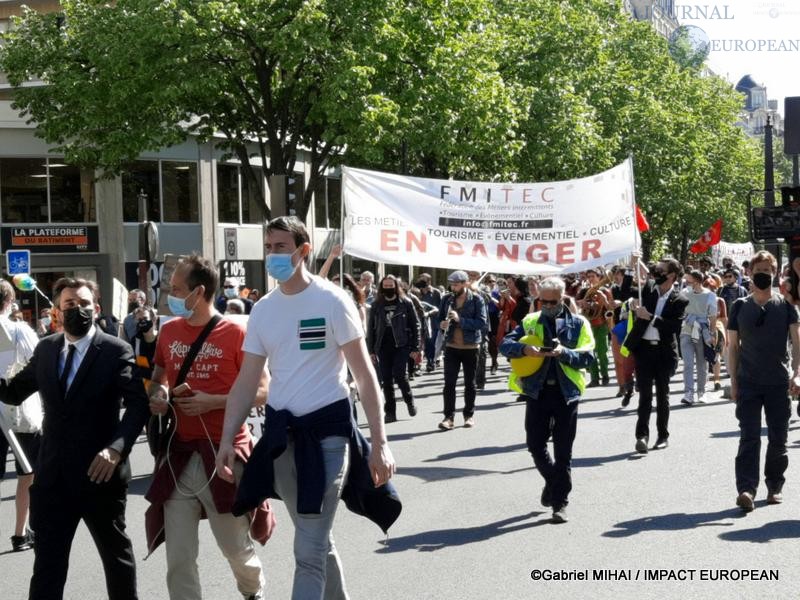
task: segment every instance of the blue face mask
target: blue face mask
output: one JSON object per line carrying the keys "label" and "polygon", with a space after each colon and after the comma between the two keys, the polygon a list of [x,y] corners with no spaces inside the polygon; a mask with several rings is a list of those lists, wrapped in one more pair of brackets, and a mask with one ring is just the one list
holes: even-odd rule
{"label": "blue face mask", "polygon": [[294,252],[290,254],[270,254],[266,256],[267,264],[267,271],[269,275],[281,283],[285,282],[292,277],[296,269],[296,265],[291,262]]}
{"label": "blue face mask", "polygon": [[191,317],[194,311],[186,307],[186,298],[179,298],[172,295],[168,295],[168,306],[173,315],[177,317],[182,317],[187,319]]}
{"label": "blue face mask", "polygon": [[232,288],[224,288],[224,294],[226,298],[231,299],[237,298],[239,294],[238,295],[238,290],[234,287]]}

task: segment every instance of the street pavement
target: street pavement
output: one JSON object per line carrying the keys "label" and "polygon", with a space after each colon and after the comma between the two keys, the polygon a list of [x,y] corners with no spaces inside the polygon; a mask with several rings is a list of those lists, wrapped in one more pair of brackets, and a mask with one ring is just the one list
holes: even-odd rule
{"label": "street pavement", "polygon": [[[573,461],[573,481],[568,524],[550,524],[550,512],[539,504],[542,482],[524,445],[524,407],[506,388],[505,360],[499,374],[488,378],[486,390],[479,393],[475,429],[465,429],[459,414],[455,431],[439,432],[442,374],[420,375],[413,384],[420,411],[416,418],[409,418],[400,402],[397,423],[388,425],[390,444],[399,468],[394,481],[404,502],[403,513],[386,538],[374,524],[339,507],[334,532],[352,598],[396,599],[633,598],[797,598],[800,581],[800,554],[794,544],[800,535],[800,468],[800,426],[794,417],[788,434],[790,461],[783,505],[767,507],[763,485],[758,494],[755,511],[745,516],[735,506],[734,460],[739,435],[732,403],[711,392],[705,405],[682,407],[678,374],[673,380],[670,448],[640,456],[634,453],[635,396],[630,408],[621,410],[614,386],[588,390],[581,407]],[[144,498],[152,462],[144,442],[135,447],[127,518],[137,557],[140,599],[166,599],[164,548],[145,561]],[[281,502],[274,502],[279,525],[271,541],[257,550],[265,567],[268,599],[289,599],[293,577],[292,526]],[[81,524],[74,542],[65,599],[93,600],[106,597],[101,563],[87,530]],[[201,523],[199,566],[205,599],[240,599],[228,566],[216,546],[206,522]],[[3,576],[0,599],[25,599],[33,558],[33,552],[0,554]],[[0,510],[0,548],[11,548],[8,540],[13,524],[13,475],[3,482]],[[749,577],[777,574],[778,580],[708,581],[722,577],[741,579],[743,569]],[[540,576],[586,578],[572,581],[533,579]]]}

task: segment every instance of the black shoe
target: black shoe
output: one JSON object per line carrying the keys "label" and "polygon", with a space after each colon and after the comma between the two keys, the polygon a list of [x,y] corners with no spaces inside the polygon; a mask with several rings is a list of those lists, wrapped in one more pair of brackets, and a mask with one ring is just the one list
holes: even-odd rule
{"label": "black shoe", "polygon": [[632,395],[632,391],[626,391],[624,394],[621,404],[622,407],[627,407],[630,403],[630,402]]}
{"label": "black shoe", "polygon": [[722,387],[721,383],[717,382],[714,385],[714,391],[719,391],[723,388]]}
{"label": "black shoe", "polygon": [[429,363],[429,364],[426,365],[426,372],[429,373],[433,371],[434,371],[435,368],[434,365]]}
{"label": "black shoe", "polygon": [[542,506],[547,507],[552,507],[552,495],[549,487],[546,483],[542,490],[541,495],[540,501]]}
{"label": "black shoe", "polygon": [[485,388],[485,384],[476,384],[476,390],[481,391],[483,391]]}
{"label": "black shoe", "polygon": [[498,365],[494,364],[496,365],[492,365],[490,369],[490,373],[491,375],[495,375],[497,373],[498,369]]}
{"label": "black shoe", "polygon": [[609,384],[609,378],[607,375],[602,377],[602,385],[604,386],[608,386]]}
{"label": "black shoe", "polygon": [[33,549],[34,543],[33,533],[30,529],[26,528],[24,535],[18,536],[11,536],[12,551],[17,552]]}
{"label": "black shoe", "polygon": [[624,389],[620,386],[615,396],[617,398],[618,398],[622,397],[625,393]]}
{"label": "black shoe", "polygon": [[592,379],[587,385],[587,389],[588,388],[598,387],[599,386],[599,382],[600,381]]}
{"label": "black shoe", "polygon": [[396,415],[394,414],[386,413],[384,417],[384,424],[393,423],[397,421]]}
{"label": "black shoe", "polygon": [[407,408],[409,416],[413,417],[417,415],[417,408],[413,400],[409,400],[411,401],[406,401]]}
{"label": "black shoe", "polygon": [[648,453],[648,442],[647,438],[639,438],[636,442],[635,448],[637,453],[644,454]]}
{"label": "black shoe", "polygon": [[665,449],[668,447],[669,443],[668,444],[668,439],[666,438],[659,437],[653,447],[653,449],[657,450],[661,449]]}

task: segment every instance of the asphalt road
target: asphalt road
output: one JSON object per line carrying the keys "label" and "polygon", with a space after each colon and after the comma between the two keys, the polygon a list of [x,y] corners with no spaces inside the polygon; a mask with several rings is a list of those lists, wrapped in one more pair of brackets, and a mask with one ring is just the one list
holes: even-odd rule
{"label": "asphalt road", "polygon": [[[573,482],[568,524],[551,525],[549,511],[538,505],[542,482],[524,445],[524,405],[506,390],[504,369],[479,394],[475,429],[464,429],[459,415],[455,431],[439,432],[442,380],[439,373],[421,376],[413,383],[420,411],[412,420],[399,405],[399,422],[388,426],[391,447],[399,467],[395,481],[404,502],[404,511],[387,538],[371,522],[350,513],[341,505],[334,530],[352,598],[410,599],[583,598],[796,598],[800,592],[800,556],[794,543],[800,536],[798,466],[800,462],[800,426],[794,418],[790,428],[790,461],[783,505],[766,507],[764,487],[760,488],[754,513],[744,516],[735,506],[734,461],[739,433],[732,404],[709,392],[707,404],[681,407],[678,376],[673,380],[670,448],[643,456],[634,453],[635,396],[631,407],[621,410],[613,386],[589,390],[581,406],[573,464]],[[289,598],[293,571],[291,525],[282,504],[277,501],[278,528],[272,540],[258,551],[266,570],[267,598]],[[83,524],[73,546],[66,599],[94,600],[106,597],[100,559]],[[239,599],[229,567],[219,552],[206,523],[201,523],[200,569],[205,599]],[[152,463],[145,444],[139,443],[133,453],[133,478],[128,507],[128,526],[138,559],[145,555],[143,517],[147,502],[143,499]],[[25,598],[33,559],[32,552],[0,554],[3,576],[0,599]],[[140,598],[146,600],[166,598],[164,548],[138,564]],[[13,520],[13,480],[2,483],[3,502],[0,506],[0,548],[8,548]],[[778,579],[753,581],[752,576],[777,575]]]}

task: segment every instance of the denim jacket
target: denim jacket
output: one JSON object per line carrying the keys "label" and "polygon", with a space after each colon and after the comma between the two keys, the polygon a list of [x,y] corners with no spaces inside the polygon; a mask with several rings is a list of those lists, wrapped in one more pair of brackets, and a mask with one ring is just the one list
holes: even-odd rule
{"label": "denim jacket", "polygon": [[[451,293],[446,295],[443,299],[439,315],[441,319],[446,319],[450,309],[456,310],[459,315],[459,324],[462,330],[465,344],[480,344],[484,333],[487,329],[487,316],[486,307],[482,297],[469,290],[465,290],[466,300],[460,309],[455,309],[455,296]],[[445,344],[453,340],[455,325],[451,323],[445,333]]]}
{"label": "denim jacket", "polygon": [[[581,370],[589,367],[594,361],[594,338],[588,321],[579,315],[573,315],[568,309],[563,309],[556,320],[557,329],[552,338],[557,339],[562,348],[561,355],[557,358],[548,357],[537,371],[530,376],[517,378],[517,383],[523,395],[536,399],[544,385],[546,376],[550,369],[550,362],[558,359],[560,368],[556,369],[558,384],[566,402],[571,403],[579,400],[584,388]],[[528,333],[524,322],[503,339],[499,348],[500,353],[509,358],[519,358],[523,356],[525,345],[517,341]],[[539,321],[546,327],[552,326],[545,318]]]}

